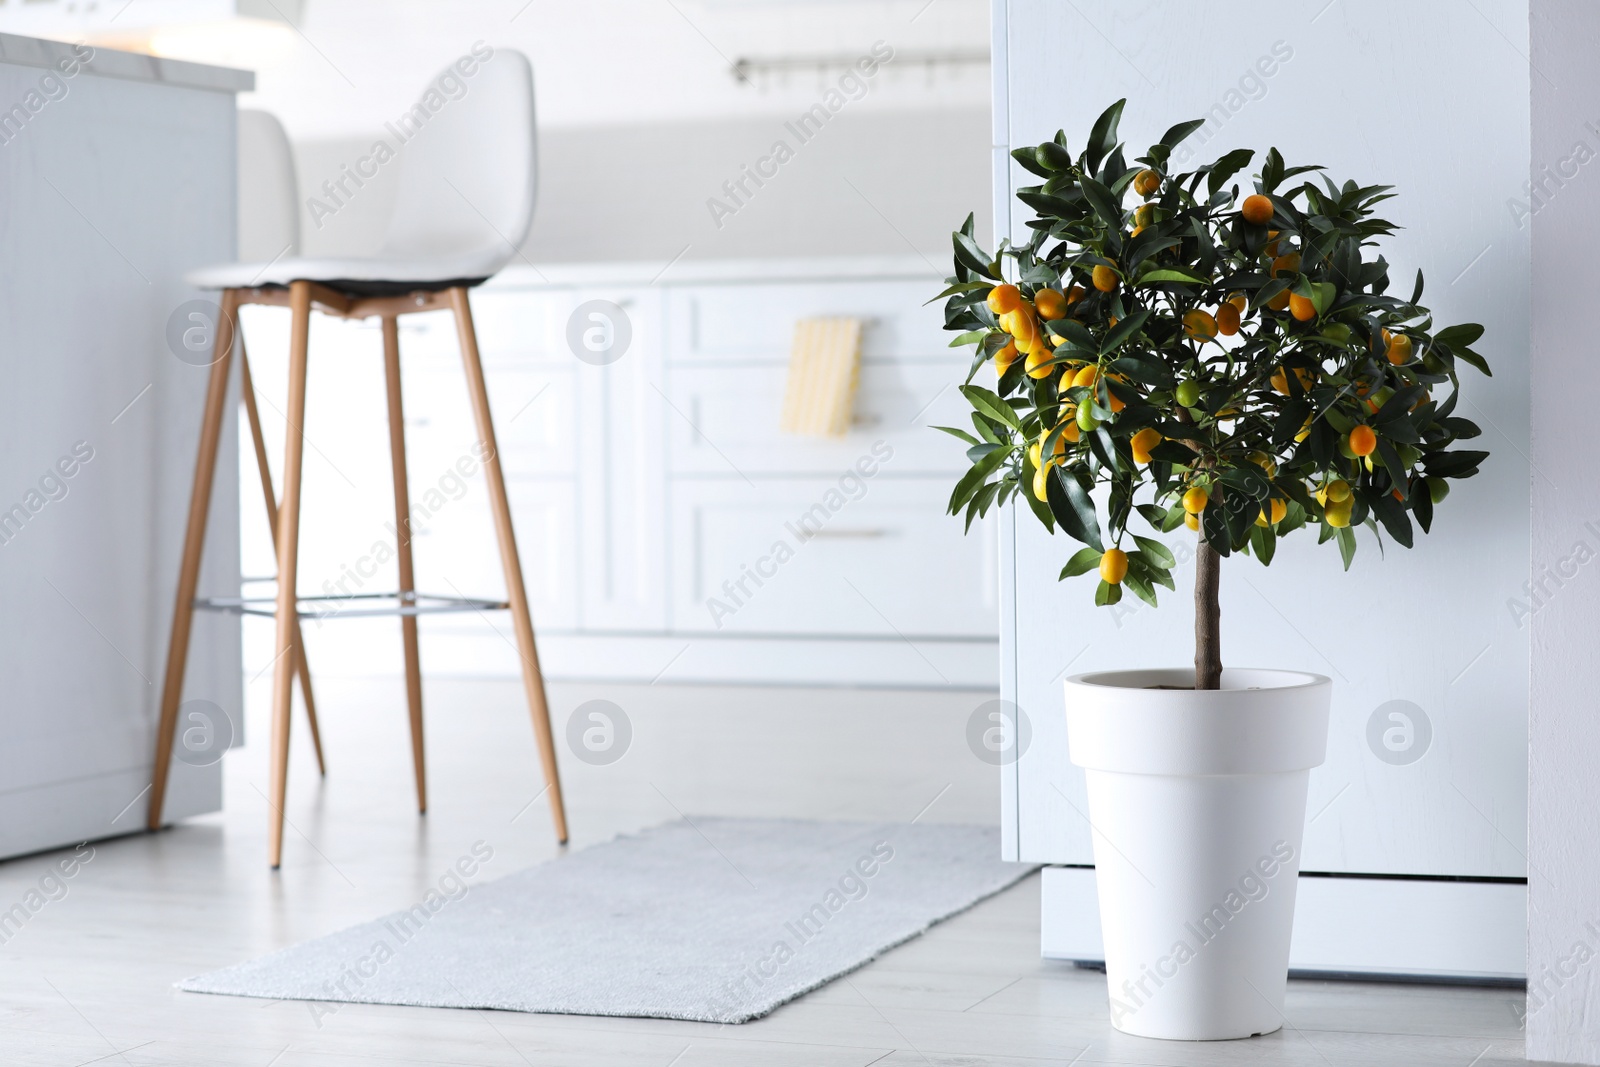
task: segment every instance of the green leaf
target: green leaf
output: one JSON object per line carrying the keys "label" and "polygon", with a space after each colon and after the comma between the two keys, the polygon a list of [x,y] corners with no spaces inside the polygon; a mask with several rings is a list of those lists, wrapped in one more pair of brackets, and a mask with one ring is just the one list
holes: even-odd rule
{"label": "green leaf", "polygon": [[970,292],[979,289],[987,289],[992,287],[992,283],[985,281],[971,281],[952,284],[925,302],[924,306],[945,298]]}
{"label": "green leaf", "polygon": [[1341,554],[1344,570],[1348,571],[1356,550],[1356,543],[1353,529],[1348,526],[1341,528],[1337,528],[1334,537],[1338,543]]}
{"label": "green leaf", "polygon": [[1430,531],[1433,515],[1433,504],[1429,489],[1425,481],[1419,478],[1415,481],[1410,499],[1412,512],[1418,524],[1425,534]]}
{"label": "green leaf", "polygon": [[1254,526],[1249,537],[1252,550],[1263,566],[1269,565],[1275,553],[1276,541],[1276,535],[1270,527]]}
{"label": "green leaf", "polygon": [[1142,600],[1154,607],[1158,606],[1156,597],[1152,585],[1143,576],[1135,574],[1131,567],[1129,571],[1124,575],[1121,585],[1131,591]]}
{"label": "green leaf", "polygon": [[1487,451],[1456,450],[1447,452],[1430,452],[1423,458],[1427,475],[1436,477],[1459,478],[1469,476],[1469,472],[1475,472],[1479,465],[1490,455]]}
{"label": "green leaf", "polygon": [[1153,563],[1146,554],[1140,551],[1129,553],[1129,564],[1130,572],[1153,587],[1158,584],[1172,590],[1176,589],[1170,571]]}
{"label": "green leaf", "polygon": [[1373,416],[1373,423],[1379,427],[1406,416],[1415,402],[1424,394],[1425,388],[1419,385],[1399,389],[1387,400]]}
{"label": "green leaf", "polygon": [[1160,530],[1167,517],[1167,510],[1155,504],[1138,504],[1135,508],[1139,513],[1153,529]]}
{"label": "green leaf", "polygon": [[1047,495],[1050,511],[1064,532],[1075,539],[1102,552],[1104,545],[1100,536],[1098,519],[1093,502],[1075,476],[1060,468],[1055,468],[1047,479]]}
{"label": "green leaf", "polygon": [[969,401],[973,407],[1020,431],[1020,420],[1015,410],[997,395],[991,391],[980,386],[964,385],[958,389]]}
{"label": "green leaf", "polygon": [[1150,310],[1141,310],[1122,319],[1107,334],[1100,347],[1101,353],[1109,353],[1135,334],[1142,328],[1151,315]]}
{"label": "green leaf", "polygon": [[1456,356],[1486,375],[1492,377],[1492,372],[1486,360],[1478,353],[1468,348],[1451,346],[1449,350]]}
{"label": "green leaf", "polygon": [[1407,548],[1413,547],[1413,537],[1411,524],[1404,507],[1387,493],[1376,495],[1370,504],[1374,513],[1396,542]]}
{"label": "green leaf", "polygon": [[[1092,453],[1102,465],[1114,474],[1121,474],[1123,466],[1120,457],[1106,427],[1103,425],[1096,428],[1087,438]],[[1110,416],[1110,412],[1101,408],[1098,403],[1094,403],[1091,409],[1097,412],[1104,411],[1102,418]]]}
{"label": "green leaf", "polygon": [[970,462],[976,463],[997,449],[1009,449],[1014,447],[1008,444],[992,443],[978,443],[967,450],[967,456]]}
{"label": "green leaf", "polygon": [[1272,193],[1283,178],[1284,168],[1284,162],[1280,153],[1276,148],[1272,147],[1268,151],[1263,163],[1260,187],[1266,193]]}
{"label": "green leaf", "polygon": [[985,329],[964,332],[951,341],[948,347],[959,347],[980,342],[992,334],[992,331]]}
{"label": "green leaf", "polygon": [[1142,552],[1155,564],[1164,569],[1170,569],[1176,565],[1176,559],[1168,548],[1160,542],[1153,539],[1137,535],[1132,535]]}
{"label": "green leaf", "polygon": [[1250,162],[1254,154],[1253,150],[1245,149],[1236,149],[1226,154],[1213,163],[1207,181],[1208,192],[1214,196],[1230,178]]}
{"label": "green leaf", "polygon": [[1191,284],[1209,284],[1209,279],[1201,276],[1187,269],[1170,267],[1162,267],[1150,270],[1139,276],[1137,282],[1142,283],[1173,282]]}
{"label": "green leaf", "polygon": [[984,340],[982,347],[982,354],[984,359],[990,358],[1014,339],[999,330],[988,335]]}
{"label": "green leaf", "polygon": [[1011,152],[1012,158],[1027,170],[1040,177],[1047,178],[1051,177],[1052,171],[1039,164],[1034,148],[1018,148]]}
{"label": "green leaf", "polygon": [[1031,207],[1042,216],[1048,216],[1065,220],[1075,220],[1082,215],[1082,208],[1071,200],[1062,197],[1041,193],[1017,190],[1017,198]]}
{"label": "green leaf", "polygon": [[1061,580],[1086,573],[1097,568],[1103,553],[1093,547],[1086,547],[1081,549],[1071,557],[1059,575]]}
{"label": "green leaf", "polygon": [[1310,297],[1319,316],[1325,314],[1331,307],[1337,295],[1337,287],[1331,282],[1312,282]]}
{"label": "green leaf", "polygon": [[1096,606],[1106,606],[1118,603],[1121,599],[1121,586],[1108,583],[1102,580],[1096,589],[1095,602]]}
{"label": "green leaf", "polygon": [[956,259],[969,269],[978,274],[998,281],[1002,280],[985,254],[971,237],[961,232],[957,232],[952,235]]}
{"label": "green leaf", "polygon": [[1055,527],[1054,520],[1046,503],[1037,499],[1032,490],[1032,483],[1035,469],[1024,453],[1022,473],[1022,483],[1018,488],[1018,495],[1025,499],[1030,509],[1045,528],[1053,534]]}
{"label": "green leaf", "polygon": [[1097,170],[1100,163],[1117,143],[1119,122],[1126,102],[1125,97],[1111,105],[1098,117],[1092,128],[1083,157],[1083,165],[1086,172]]}
{"label": "green leaf", "polygon": [[1010,454],[1010,450],[1002,448],[995,451],[979,460],[958,482],[952,494],[948,508],[949,514],[955,514],[970,501],[971,497],[978,491],[987,477],[1002,464]]}
{"label": "green leaf", "polygon": [[1448,431],[1455,440],[1465,440],[1475,438],[1481,435],[1481,428],[1475,423],[1463,417],[1451,416],[1446,416],[1437,419],[1438,424]]}
{"label": "green leaf", "polygon": [[978,445],[979,441],[971,435],[962,430],[949,427],[939,426],[934,426],[933,428],[951,435],[971,445]]}
{"label": "green leaf", "polygon": [[1055,320],[1050,323],[1052,332],[1060,336],[1064,336],[1075,346],[1091,352],[1099,351],[1099,347],[1093,336],[1082,323],[1074,319]]}
{"label": "green leaf", "polygon": [[1086,177],[1081,182],[1086,198],[1105,224],[1115,230],[1120,230],[1123,222],[1123,213],[1115,196],[1105,185],[1094,179]]}
{"label": "green leaf", "polygon": [[1203,119],[1197,119],[1177,124],[1168,129],[1161,137],[1159,144],[1171,148],[1175,147],[1193,133],[1204,125],[1207,120]]}
{"label": "green leaf", "polygon": [[1433,339],[1437,342],[1453,349],[1469,346],[1481,338],[1485,330],[1480,324],[1467,323],[1452,326],[1438,332]]}
{"label": "green leaf", "polygon": [[1223,484],[1239,490],[1253,500],[1259,501],[1265,499],[1270,493],[1271,485],[1263,471],[1251,464],[1228,468],[1219,476]]}
{"label": "green leaf", "polygon": [[1112,366],[1118,372],[1137,382],[1156,387],[1170,386],[1172,382],[1171,371],[1163,361],[1138,352],[1125,352],[1117,355]]}

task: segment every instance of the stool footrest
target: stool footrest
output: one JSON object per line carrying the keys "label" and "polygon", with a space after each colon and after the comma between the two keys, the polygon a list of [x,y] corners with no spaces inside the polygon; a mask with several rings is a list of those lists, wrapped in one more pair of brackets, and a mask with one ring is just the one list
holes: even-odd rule
{"label": "stool footrest", "polygon": [[[348,595],[302,596],[297,599],[298,617],[320,620],[341,617],[410,616],[509,609],[509,602],[482,598],[414,593],[365,593]],[[195,599],[194,608],[235,614],[274,617],[276,613],[276,596],[256,596],[252,597],[204,597]]]}

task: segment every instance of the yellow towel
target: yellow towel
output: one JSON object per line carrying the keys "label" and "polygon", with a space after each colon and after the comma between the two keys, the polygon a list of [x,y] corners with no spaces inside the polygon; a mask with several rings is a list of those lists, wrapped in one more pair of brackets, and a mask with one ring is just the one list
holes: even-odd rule
{"label": "yellow towel", "polygon": [[853,401],[858,382],[862,323],[859,318],[838,317],[803,319],[796,323],[785,395],[780,420],[782,432],[811,436],[842,437],[848,433],[852,418]]}

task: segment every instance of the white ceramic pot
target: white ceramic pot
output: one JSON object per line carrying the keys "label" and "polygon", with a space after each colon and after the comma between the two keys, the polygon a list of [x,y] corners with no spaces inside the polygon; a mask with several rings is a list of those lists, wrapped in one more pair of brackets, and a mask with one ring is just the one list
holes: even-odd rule
{"label": "white ceramic pot", "polygon": [[1069,677],[1065,684],[1070,759],[1085,770],[1112,1021],[1123,1032],[1146,1037],[1195,1040],[1244,1038],[1281,1028],[1309,772],[1325,757],[1331,684],[1325,676],[1289,671],[1225,669],[1217,691],[1193,691],[1191,669],[1098,672]]}

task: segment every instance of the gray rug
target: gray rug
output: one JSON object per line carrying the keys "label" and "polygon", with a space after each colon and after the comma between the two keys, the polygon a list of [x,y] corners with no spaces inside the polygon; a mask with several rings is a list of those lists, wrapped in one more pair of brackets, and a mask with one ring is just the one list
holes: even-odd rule
{"label": "gray rug", "polygon": [[721,1023],[747,1022],[837,977],[1025,877],[1034,866],[1001,862],[998,830],[973,826],[695,818],[628,835],[448,896],[434,894],[412,909],[179,983],[187,991],[280,999],[666,1018]]}

